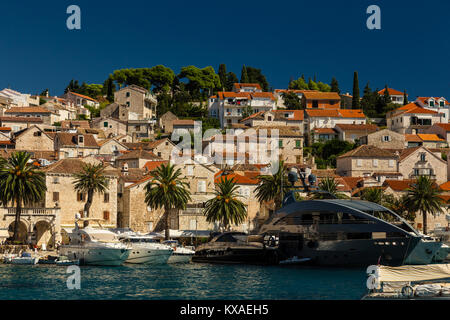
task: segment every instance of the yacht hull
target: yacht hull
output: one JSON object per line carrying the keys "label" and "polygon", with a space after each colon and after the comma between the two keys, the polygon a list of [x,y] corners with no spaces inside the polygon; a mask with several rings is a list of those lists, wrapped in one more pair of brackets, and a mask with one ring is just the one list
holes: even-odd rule
{"label": "yacht hull", "polygon": [[244,248],[238,248],[216,249],[213,248],[209,249],[198,250],[192,258],[192,262],[203,263],[234,264],[244,264],[267,265],[271,265],[278,264],[278,254],[276,250],[264,249],[256,248],[252,249]]}
{"label": "yacht hull", "polygon": [[326,241],[302,241],[300,236],[298,240],[293,239],[280,241],[279,252],[282,260],[294,257],[311,259],[303,263],[306,265],[329,266],[352,266],[357,267],[371,265],[376,265],[380,263],[384,265],[395,266],[403,265],[406,259],[421,239],[414,237],[408,239],[404,238],[346,240]]}
{"label": "yacht hull", "polygon": [[159,250],[145,249],[142,248],[138,249],[133,249],[130,253],[129,258],[124,262],[131,264],[163,264],[167,263],[172,254],[172,250]]}
{"label": "yacht hull", "polygon": [[62,246],[60,249],[60,254],[66,256],[71,260],[79,260],[81,265],[109,266],[119,266],[123,264],[128,257],[130,253],[130,249],[116,248],[91,248],[80,246],[72,246]]}
{"label": "yacht hull", "polygon": [[180,253],[174,252],[170,257],[168,261],[168,263],[186,263],[190,262],[192,257],[193,257],[193,254]]}
{"label": "yacht hull", "polygon": [[443,244],[442,242],[434,241],[429,241],[422,239],[412,251],[406,259],[405,264],[412,265],[421,265],[430,264],[435,256],[441,248]]}

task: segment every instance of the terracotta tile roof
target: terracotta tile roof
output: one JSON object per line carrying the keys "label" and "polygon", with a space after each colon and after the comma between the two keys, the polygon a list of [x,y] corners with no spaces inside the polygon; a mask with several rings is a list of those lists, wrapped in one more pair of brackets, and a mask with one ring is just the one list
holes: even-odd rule
{"label": "terracotta tile roof", "polygon": [[194,120],[174,120],[173,122],[173,126],[182,126],[187,125],[192,126],[190,125],[194,126],[195,122]]}
{"label": "terracotta tile roof", "polygon": [[[277,114],[281,114],[284,116],[283,119],[287,121],[303,121],[304,119],[304,111],[302,110],[275,110],[271,112],[273,112]],[[293,114],[293,117],[285,117],[284,115],[287,114]]]}
{"label": "terracotta tile roof", "polygon": [[[388,88],[388,91],[389,95],[401,95],[403,96],[404,94],[405,93],[391,88]],[[386,89],[385,88],[383,89],[378,92],[380,95],[384,95]]]}
{"label": "terracotta tile roof", "polygon": [[29,122],[38,123],[43,123],[43,119],[36,117],[19,117],[7,116],[3,116],[5,117],[0,117],[0,121],[3,123],[4,122],[12,122],[25,123]]}
{"label": "terracotta tile roof", "polygon": [[[87,163],[79,159],[66,158],[68,159],[62,159],[42,169],[44,172],[49,173],[72,174],[77,173],[82,171],[83,167]],[[106,165],[104,171],[105,175],[112,176],[118,176],[118,170],[113,168],[110,166]]]}
{"label": "terracotta tile roof", "polygon": [[383,184],[384,187],[390,187],[392,190],[397,191],[407,191],[415,181],[415,180],[410,179],[404,180],[391,180],[387,179]]}
{"label": "terracotta tile roof", "polygon": [[418,100],[423,103],[423,104],[428,105],[430,99],[434,99],[436,101],[444,100],[446,105],[449,105],[450,103],[443,97],[419,97],[415,100],[417,101]]}
{"label": "terracotta tile roof", "polygon": [[325,177],[332,177],[336,178],[341,177],[336,174],[336,169],[314,169],[316,170],[311,170],[311,173],[314,175],[318,178]]}
{"label": "terracotta tile roof", "polygon": [[278,132],[279,137],[293,137],[295,138],[302,137],[302,135],[298,127],[288,126],[259,126],[252,128],[256,130],[256,135],[259,136],[260,130],[264,130],[261,132],[266,132],[267,133],[267,137],[271,137],[272,133],[273,130],[277,130]]}
{"label": "terracotta tile roof", "polygon": [[274,93],[268,92],[252,92],[251,94],[252,98],[266,98],[274,101],[276,100],[273,94]]}
{"label": "terracotta tile roof", "polygon": [[303,95],[307,100],[339,100],[341,99],[338,93],[334,92],[304,92]]}
{"label": "terracotta tile roof", "polygon": [[339,112],[342,117],[347,118],[366,118],[366,117],[361,109],[339,109]]}
{"label": "terracotta tile roof", "polygon": [[241,120],[240,121],[240,122],[244,122],[244,121],[259,117],[260,116],[264,114],[265,113],[264,111],[260,111],[260,112],[255,113]]}
{"label": "terracotta tile roof", "polygon": [[84,98],[95,102],[99,102],[95,99],[91,98],[91,97],[80,94],[73,92],[68,92],[68,93]]}
{"label": "terracotta tile roof", "polygon": [[259,90],[262,90],[261,86],[259,85],[261,84],[255,83],[235,83],[233,84],[234,88],[239,89],[241,89],[243,87],[253,87]]}
{"label": "terracotta tile roof", "polygon": [[147,174],[148,176],[148,172],[146,169],[136,168],[128,168],[128,171],[124,172],[121,171],[121,168],[119,174],[121,179],[125,182],[128,182],[135,183],[141,180],[146,177]]}
{"label": "terracotta tile roof", "polygon": [[0,131],[10,131],[13,130],[9,127],[0,127]]}
{"label": "terracotta tile roof", "polygon": [[275,89],[275,92],[278,93],[302,93],[302,94],[306,92],[320,92],[317,90],[302,90],[286,89]]}
{"label": "terracotta tile roof", "polygon": [[362,131],[371,133],[374,132],[378,131],[379,127],[373,124],[338,124],[334,126],[337,127],[338,127],[344,131]]}
{"label": "terracotta tile roof", "polygon": [[422,141],[418,135],[416,134],[405,134],[405,141],[410,142],[422,142]]}
{"label": "terracotta tile roof", "polygon": [[417,135],[421,140],[425,141],[442,142],[447,141],[445,140],[440,138],[435,134],[417,134]]}
{"label": "terracotta tile roof", "polygon": [[222,171],[220,174],[216,175],[214,182],[218,183],[223,179],[227,178],[228,179],[233,179],[237,183],[235,184],[248,185],[257,185],[260,183],[259,180],[235,173],[230,173],[224,176]]}
{"label": "terracotta tile roof", "polygon": [[450,123],[437,123],[436,125],[442,128],[447,132],[450,132]]}
{"label": "terracotta tile roof", "polygon": [[339,110],[335,109],[331,110],[319,109],[306,109],[305,111],[308,117],[336,117],[336,118],[340,117],[340,115]]}
{"label": "terracotta tile roof", "polygon": [[6,114],[11,113],[51,113],[51,111],[41,107],[13,107],[5,111]]}
{"label": "terracotta tile roof", "polygon": [[10,149],[6,150],[0,150],[0,156],[4,158],[9,158],[12,153],[19,151],[25,151],[30,154],[32,159],[45,159],[51,161],[59,160],[58,159],[58,155],[56,151],[32,151],[13,149]]}
{"label": "terracotta tile roof", "polygon": [[63,128],[67,129],[73,127],[79,127],[87,129],[90,129],[89,121],[85,120],[65,120],[61,122],[61,128]]}
{"label": "terracotta tile roof", "polygon": [[440,189],[444,191],[450,191],[450,181],[448,181],[445,183],[440,185]]}
{"label": "terracotta tile roof", "polygon": [[14,143],[9,140],[5,141],[0,141],[0,145],[14,145]]}
{"label": "terracotta tile roof", "polygon": [[398,108],[393,111],[392,112],[391,117],[393,116],[397,116],[401,114],[438,114],[438,112],[420,107],[418,104],[413,102],[406,105]]}
{"label": "terracotta tile roof", "polygon": [[251,97],[250,92],[218,92],[219,98],[222,100],[224,100],[224,98],[244,98],[251,99]]}
{"label": "terracotta tile roof", "polygon": [[156,161],[149,161],[145,164],[143,168],[150,172],[161,166],[162,164],[166,164],[170,162],[168,161],[162,160],[158,160]]}
{"label": "terracotta tile roof", "polygon": [[[79,145],[77,142],[77,137],[81,134],[73,133],[58,132],[55,136],[59,141],[60,145],[64,147],[78,147]],[[96,141],[93,135],[89,134],[83,134],[84,139],[84,147],[96,148],[100,148]]]}
{"label": "terracotta tile roof", "polygon": [[336,134],[337,132],[332,128],[314,128],[313,131],[318,134]]}
{"label": "terracotta tile roof", "polygon": [[138,159],[157,160],[162,160],[162,159],[151,152],[142,150],[133,150],[131,151],[127,151],[122,155],[116,158],[116,160],[123,160]]}
{"label": "terracotta tile roof", "polygon": [[371,145],[362,145],[355,149],[348,152],[344,154],[337,158],[355,157],[362,158],[395,158],[396,156],[391,152],[385,149],[381,149]]}

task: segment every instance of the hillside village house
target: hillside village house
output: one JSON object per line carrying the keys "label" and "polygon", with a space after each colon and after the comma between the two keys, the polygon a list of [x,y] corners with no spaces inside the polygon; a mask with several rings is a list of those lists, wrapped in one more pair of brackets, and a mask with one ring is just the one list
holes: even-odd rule
{"label": "hillside village house", "polygon": [[61,129],[66,130],[76,130],[80,128],[85,129],[89,129],[90,127],[89,121],[85,120],[64,120],[62,121],[61,122]]}
{"label": "hillside village house", "polygon": [[109,138],[127,134],[127,125],[126,121],[118,120],[120,119],[110,118],[97,118],[91,121],[92,128],[97,129],[104,131],[106,137]]}
{"label": "hillside village house", "polygon": [[[388,88],[388,93],[391,99],[392,103],[403,105],[404,103],[404,92],[399,91],[391,88]],[[377,93],[382,96],[385,94],[386,89],[384,88]],[[407,96],[408,98],[408,95]]]}
{"label": "hillside village house", "polygon": [[48,134],[39,127],[34,125],[26,129],[14,133],[15,148],[19,150],[36,151],[55,151],[55,144],[52,136]]}
{"label": "hillside village house", "polygon": [[415,147],[422,146],[428,148],[441,148],[448,147],[448,145],[447,141],[441,138],[440,138],[435,134],[405,134],[405,139],[407,143],[407,147]]}
{"label": "hillside village house", "polygon": [[447,181],[447,162],[442,159],[440,155],[437,155],[428,149],[423,147],[419,147],[415,148],[410,148],[404,149],[399,152],[398,168],[398,172],[401,173],[404,179],[415,179],[421,176],[428,176],[432,179],[441,184]]}
{"label": "hillside village house", "polygon": [[44,108],[40,107],[14,107],[4,112],[4,115],[18,118],[19,117],[36,118],[40,118],[43,120],[43,124],[50,125],[57,121],[61,120],[58,114],[52,112]]}
{"label": "hillside village house", "polygon": [[55,149],[58,153],[60,159],[69,158],[75,158],[84,157],[90,155],[98,155],[100,147],[96,141],[95,137],[91,134],[66,133],[62,132],[59,132],[54,135]]}
{"label": "hillside village house", "polygon": [[7,116],[9,117],[0,117],[0,122],[2,127],[8,127],[12,129],[12,132],[17,132],[22,130],[28,128],[33,125],[38,125],[42,127],[42,128],[47,127],[43,125],[43,120],[42,118],[28,117],[11,117]]}
{"label": "hillside village house", "polygon": [[166,133],[172,133],[173,131],[173,121],[178,120],[179,120],[178,117],[171,112],[169,111],[166,112],[166,113],[162,115],[159,119],[159,126],[165,134]]}
{"label": "hillside village house", "polygon": [[303,95],[306,92],[320,92],[316,90],[303,90],[283,89],[277,89],[274,91],[274,95],[276,100],[276,107],[279,109],[288,109],[293,106],[286,106],[285,103],[283,96],[285,94],[292,93],[296,95],[299,99],[300,103],[302,101]]}
{"label": "hillside village house", "polygon": [[359,124],[363,125],[366,124],[366,118],[362,110],[356,109],[334,109],[330,110],[318,109],[306,109],[305,112],[304,129],[305,133],[309,133],[316,128],[334,128],[338,124]]}
{"label": "hillside village house", "polygon": [[[84,206],[87,199],[87,195],[75,191],[73,183],[73,174],[81,171],[85,163],[98,164],[102,162],[90,157],[78,159],[63,159],[42,169],[46,176],[46,190],[44,208],[60,208],[60,220],[62,228],[74,228],[75,216],[78,212],[83,217]],[[94,196],[89,217],[101,219],[103,227],[108,228],[112,228],[116,227],[117,215],[117,183],[118,175],[117,170],[111,167],[107,166],[104,171],[109,181],[107,190],[105,194],[95,193]]]}
{"label": "hillside village house", "polygon": [[128,168],[143,168],[145,164],[149,161],[158,161],[163,160],[159,157],[158,157],[151,152],[143,150],[132,150],[128,151],[124,151],[126,152],[116,158],[116,167],[121,168],[127,163]]}
{"label": "hillside village house", "polygon": [[342,155],[337,158],[337,174],[341,176],[356,177],[371,177],[375,174],[383,174],[386,176],[397,176],[398,170],[397,166],[398,156],[389,150],[381,149],[374,146],[367,145],[363,145]]}
{"label": "hillside village house", "polygon": [[276,100],[272,92],[262,92],[259,84],[234,84],[234,92],[218,92],[216,96],[211,96],[208,101],[208,108],[210,116],[219,119],[222,128],[229,126],[233,124],[237,124],[242,117],[243,110],[248,107],[251,107],[254,113],[262,111],[276,110]]}
{"label": "hillside village house", "polygon": [[426,133],[431,134],[435,134],[439,136],[439,137],[443,139],[449,144],[450,144],[450,124],[448,123],[436,123],[428,129]]}
{"label": "hillside village house", "polygon": [[312,138],[312,142],[323,142],[331,140],[338,139],[338,132],[333,128],[314,128],[311,132]]}
{"label": "hillside village house", "polygon": [[437,123],[443,122],[441,114],[435,111],[423,108],[419,106],[415,103],[411,103],[401,107],[388,113],[386,116],[387,127],[391,130],[399,133],[406,134],[411,134],[424,133],[432,126]]}
{"label": "hillside village house", "polygon": [[[126,87],[122,88],[114,93],[114,102],[120,105],[124,105],[128,108],[129,115],[127,120],[135,120],[152,119],[156,117],[156,109],[157,101],[155,97],[146,89],[135,85],[131,85]],[[130,115],[134,113],[134,116]]]}
{"label": "hillside village house", "polygon": [[360,139],[361,137],[366,136],[371,133],[378,131],[378,126],[371,124],[347,124],[337,123],[334,129],[338,135],[338,139],[342,141],[347,141],[353,143]]}
{"label": "hillside village house", "polygon": [[240,122],[250,128],[260,126],[286,126],[297,127],[303,135],[303,126],[304,114],[303,110],[272,110],[267,112],[262,111],[254,114],[244,119],[240,120]]}
{"label": "hillside village house", "polygon": [[384,130],[377,131],[369,134],[365,136],[360,137],[360,144],[372,145],[378,148],[385,149],[402,149],[406,147],[405,135],[396,132],[388,129],[382,129]]}
{"label": "hillside village house", "polygon": [[97,142],[100,147],[98,155],[108,155],[119,156],[123,153],[120,152],[128,151],[128,149],[125,144],[113,138],[108,138],[110,139],[101,140]]}
{"label": "hillside village house", "polygon": [[334,92],[318,92],[310,91],[308,92],[304,92],[302,96],[302,104],[304,109],[340,109],[340,104],[341,98],[338,93]]}
{"label": "hillside village house", "polygon": [[14,90],[7,88],[6,88],[0,91],[0,97],[2,97],[8,100],[9,102],[9,107],[22,107],[35,106],[39,106],[39,97],[37,96],[33,96],[29,94],[24,94]]}
{"label": "hillside village house", "polygon": [[448,123],[450,119],[450,103],[443,97],[418,97],[415,102],[421,107],[430,110],[435,111],[440,114],[442,114],[442,122],[444,123]]}
{"label": "hillside village house", "polygon": [[76,106],[76,107],[81,108],[87,105],[93,107],[97,108],[101,105],[100,104],[96,99],[84,95],[69,91],[69,92],[65,93],[62,98],[68,100]]}

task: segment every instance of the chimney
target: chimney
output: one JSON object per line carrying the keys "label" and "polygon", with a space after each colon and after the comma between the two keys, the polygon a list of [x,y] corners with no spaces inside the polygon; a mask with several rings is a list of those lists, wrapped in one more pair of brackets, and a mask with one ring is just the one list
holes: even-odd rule
{"label": "chimney", "polygon": [[82,134],[78,134],[77,137],[77,145],[82,146],[84,146],[84,136]]}

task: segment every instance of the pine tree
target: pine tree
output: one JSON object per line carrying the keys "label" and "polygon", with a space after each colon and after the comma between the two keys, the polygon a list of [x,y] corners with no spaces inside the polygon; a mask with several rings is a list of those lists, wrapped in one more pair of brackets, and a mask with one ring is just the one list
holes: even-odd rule
{"label": "pine tree", "polygon": [[240,83],[249,83],[249,80],[246,67],[244,66],[246,65],[243,65],[241,73],[241,76]]}
{"label": "pine tree", "polygon": [[354,72],[353,89],[353,96],[352,105],[353,109],[357,109],[360,108],[360,96],[359,87],[358,72],[356,71]]}
{"label": "pine tree", "polygon": [[340,94],[340,91],[338,82],[334,76],[331,81],[331,92],[338,92],[336,93]]}
{"label": "pine tree", "polygon": [[386,84],[383,97],[384,101],[384,102],[386,105],[392,102],[392,100],[389,94],[388,86]]}
{"label": "pine tree", "polygon": [[404,100],[403,105],[407,105],[409,103],[408,98],[408,96],[405,88],[404,93]]}

